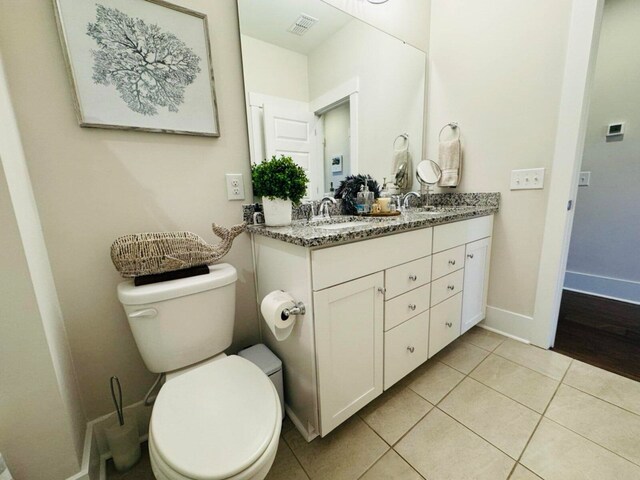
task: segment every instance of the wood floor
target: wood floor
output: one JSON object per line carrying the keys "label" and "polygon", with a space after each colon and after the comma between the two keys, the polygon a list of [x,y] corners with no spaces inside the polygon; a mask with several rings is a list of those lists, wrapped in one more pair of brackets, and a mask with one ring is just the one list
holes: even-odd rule
{"label": "wood floor", "polygon": [[636,380],[640,380],[640,305],[636,305],[589,295],[564,290],[562,298],[558,327],[554,350],[584,362]]}

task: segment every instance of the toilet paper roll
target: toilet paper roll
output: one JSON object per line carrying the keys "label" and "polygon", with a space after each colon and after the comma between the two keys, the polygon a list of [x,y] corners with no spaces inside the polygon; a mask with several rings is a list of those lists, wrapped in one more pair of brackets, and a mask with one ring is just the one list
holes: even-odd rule
{"label": "toilet paper roll", "polygon": [[295,301],[288,293],[280,290],[272,292],[265,296],[261,303],[261,313],[266,323],[278,341],[283,341],[289,336],[295,324],[296,316],[292,315],[286,317],[283,313],[284,309],[289,309],[295,307]]}

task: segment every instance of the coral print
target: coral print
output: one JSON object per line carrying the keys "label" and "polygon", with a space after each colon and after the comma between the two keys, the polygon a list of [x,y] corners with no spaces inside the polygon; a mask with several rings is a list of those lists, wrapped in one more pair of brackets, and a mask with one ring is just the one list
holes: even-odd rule
{"label": "coral print", "polygon": [[131,110],[144,115],[152,116],[158,114],[158,107],[166,107],[171,112],[178,112],[180,106],[184,101],[185,89],[192,84],[200,72],[200,57],[173,33],[163,31],[158,25],[147,23],[138,18],[131,17],[115,8],[110,8],[97,4],[95,23],[88,23],[87,34],[95,40],[98,46],[98,50],[92,50],[94,60],[92,80],[97,84],[108,86],[113,84],[123,100]]}

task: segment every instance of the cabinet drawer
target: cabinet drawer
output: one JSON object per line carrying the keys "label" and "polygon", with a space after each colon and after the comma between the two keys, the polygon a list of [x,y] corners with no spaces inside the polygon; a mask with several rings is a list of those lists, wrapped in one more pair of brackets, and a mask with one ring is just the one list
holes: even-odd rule
{"label": "cabinet drawer", "polygon": [[427,360],[429,327],[429,311],[426,311],[385,333],[384,389],[386,390],[402,378]]}
{"label": "cabinet drawer", "polygon": [[429,256],[385,270],[385,277],[386,299],[390,299],[395,297],[408,291],[429,283],[431,278],[431,257]]}
{"label": "cabinet drawer", "polygon": [[460,293],[431,308],[431,314],[429,338],[429,356],[430,358],[460,335],[460,328],[462,305],[462,294]]}
{"label": "cabinet drawer", "polygon": [[459,270],[456,272],[452,273],[432,282],[431,295],[431,305],[435,305],[458,293],[462,292],[464,280],[464,270]]}
{"label": "cabinet drawer", "polygon": [[493,215],[491,215],[438,226],[434,227],[433,238],[433,253],[439,252],[484,238],[491,236],[493,225]]}
{"label": "cabinet drawer", "polygon": [[430,286],[428,284],[396,297],[391,300],[385,302],[385,331],[395,327],[412,317],[427,310],[430,305]]}
{"label": "cabinet drawer", "polygon": [[432,258],[432,280],[437,279],[464,267],[465,259],[465,246],[461,244],[461,246],[435,254]]}
{"label": "cabinet drawer", "polygon": [[427,228],[341,245],[311,251],[313,290],[316,291],[376,272],[426,256],[431,254],[432,244],[432,228]]}

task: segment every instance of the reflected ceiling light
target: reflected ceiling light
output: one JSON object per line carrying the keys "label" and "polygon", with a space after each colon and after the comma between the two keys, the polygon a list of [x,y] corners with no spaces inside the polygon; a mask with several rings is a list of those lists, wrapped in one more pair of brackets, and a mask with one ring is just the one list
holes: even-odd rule
{"label": "reflected ceiling light", "polygon": [[369,3],[374,4],[380,4],[385,3],[389,0],[367,0]]}

